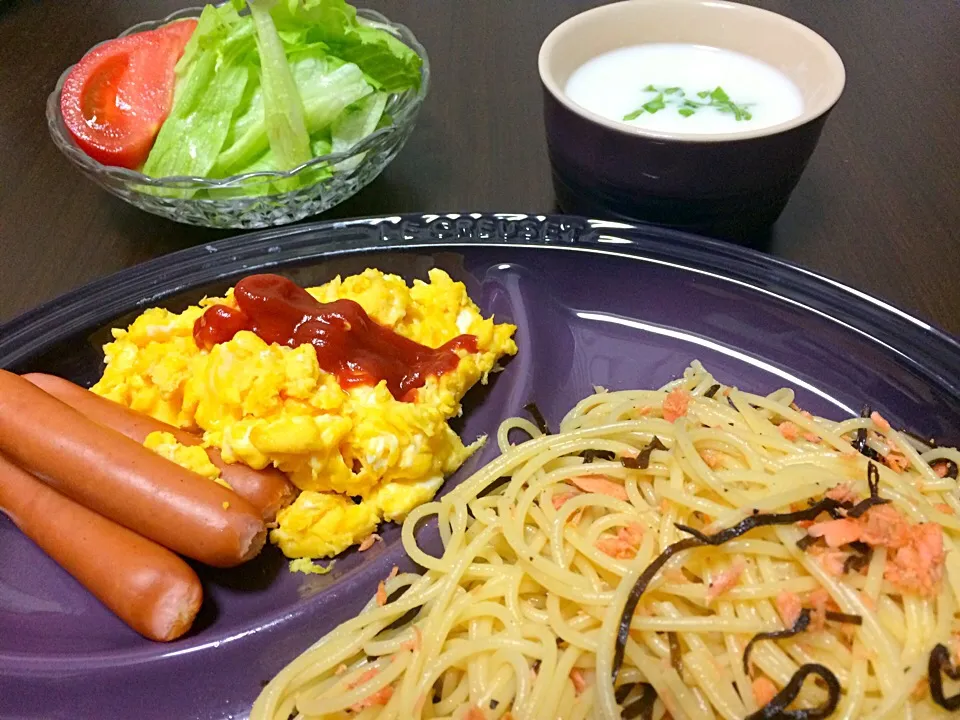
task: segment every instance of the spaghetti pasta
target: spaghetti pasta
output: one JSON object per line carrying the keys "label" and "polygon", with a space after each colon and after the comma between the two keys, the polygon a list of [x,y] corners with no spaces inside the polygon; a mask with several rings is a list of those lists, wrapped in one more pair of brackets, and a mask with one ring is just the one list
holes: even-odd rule
{"label": "spaghetti pasta", "polygon": [[[545,434],[543,420],[507,419],[498,430],[501,455],[441,499],[413,510],[402,527],[403,548],[425,573],[392,575],[357,616],[322,638],[277,675],[256,701],[250,720],[310,718],[499,720],[613,718],[933,718],[955,710],[960,597],[960,500],[948,464],[960,462],[957,450],[928,446],[894,429],[876,413],[835,423],[799,410],[789,389],[761,396],[720,384],[696,361],[681,378],[658,390],[609,392],[599,389],[568,412],[556,434]],[[438,520],[444,553],[433,557],[418,545],[414,529],[430,517]],[[515,446],[509,438],[518,431],[531,437]]]}

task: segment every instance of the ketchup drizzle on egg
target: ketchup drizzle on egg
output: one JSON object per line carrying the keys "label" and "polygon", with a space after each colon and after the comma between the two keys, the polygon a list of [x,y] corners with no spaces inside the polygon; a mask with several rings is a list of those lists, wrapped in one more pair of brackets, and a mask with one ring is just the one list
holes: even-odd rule
{"label": "ketchup drizzle on egg", "polygon": [[341,387],[377,384],[384,379],[392,395],[398,400],[413,401],[413,392],[424,385],[428,377],[439,376],[456,368],[460,359],[457,350],[477,353],[477,337],[470,335],[461,335],[435,349],[419,344],[374,321],[355,300],[342,299],[323,304],[288,279],[273,274],[261,274],[247,277],[236,284],[234,294],[238,309],[221,304],[209,307],[194,325],[193,334],[198,347],[208,350],[217,344],[229,341],[241,330],[252,331],[265,342],[294,347],[309,343],[315,347],[319,366],[336,377]]}

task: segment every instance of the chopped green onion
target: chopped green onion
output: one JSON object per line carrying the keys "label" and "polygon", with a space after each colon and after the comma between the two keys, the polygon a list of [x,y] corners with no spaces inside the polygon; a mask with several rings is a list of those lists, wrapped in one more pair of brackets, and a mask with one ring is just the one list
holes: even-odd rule
{"label": "chopped green onion", "polygon": [[729,95],[719,86],[709,94],[713,100],[719,102],[729,102]]}
{"label": "chopped green onion", "polygon": [[641,108],[650,113],[655,113],[660,110],[664,109],[666,105],[664,101],[663,93],[658,93],[658,95],[652,100],[644,104]]}
{"label": "chopped green onion", "polygon": [[643,92],[657,92],[656,96],[637,109],[623,117],[624,121],[634,120],[645,112],[652,114],[669,107],[676,108],[679,115],[683,117],[691,117],[698,110],[705,107],[712,107],[718,112],[726,114],[732,114],[737,122],[751,120],[753,116],[747,108],[747,104],[737,104],[730,100],[729,96],[720,85],[713,90],[698,91],[696,96],[708,102],[697,102],[688,98],[684,90],[678,86],[659,88],[651,84],[644,87]]}

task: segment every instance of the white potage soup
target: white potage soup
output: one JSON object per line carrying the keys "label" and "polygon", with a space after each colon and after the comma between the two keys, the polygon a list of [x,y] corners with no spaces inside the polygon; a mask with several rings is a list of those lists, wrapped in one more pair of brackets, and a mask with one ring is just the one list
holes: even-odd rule
{"label": "white potage soup", "polygon": [[569,98],[586,109],[609,119],[656,131],[690,134],[720,134],[742,132],[771,126],[794,119],[803,112],[803,98],[795,84],[783,73],[761,61],[732,51],[690,44],[648,44],[617,49],[589,60],[571,75],[565,90]]}

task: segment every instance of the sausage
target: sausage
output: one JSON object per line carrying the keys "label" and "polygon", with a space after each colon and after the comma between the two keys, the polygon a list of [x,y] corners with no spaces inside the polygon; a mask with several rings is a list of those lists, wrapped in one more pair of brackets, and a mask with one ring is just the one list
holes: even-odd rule
{"label": "sausage", "polygon": [[266,529],[259,512],[233,492],[155,454],[122,434],[100,425],[15,374],[0,369],[0,450],[13,462],[77,502],[178,553],[216,567],[230,567],[252,559],[265,543]]}
{"label": "sausage", "polygon": [[154,641],[171,641],[182,635],[191,627],[202,602],[202,586],[196,574],[185,562],[170,551],[65,497],[0,455],[0,510],[48,555],[132,629]]}
{"label": "sausage", "polygon": [[[33,373],[22,376],[27,380],[98,423],[114,430],[142,444],[150,433],[157,431],[171,433],[181,444],[190,446],[201,444],[201,439],[195,434],[170,425],[96,394],[69,381],[52,375]],[[210,460],[221,472],[221,477],[232,487],[235,492],[260,511],[265,522],[270,523],[275,520],[277,512],[291,503],[296,498],[297,490],[282,472],[273,468],[257,470],[241,463],[226,463],[217,448],[205,448]]]}

